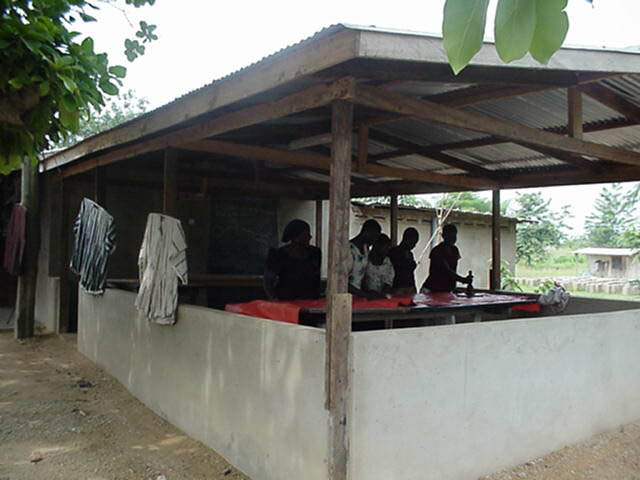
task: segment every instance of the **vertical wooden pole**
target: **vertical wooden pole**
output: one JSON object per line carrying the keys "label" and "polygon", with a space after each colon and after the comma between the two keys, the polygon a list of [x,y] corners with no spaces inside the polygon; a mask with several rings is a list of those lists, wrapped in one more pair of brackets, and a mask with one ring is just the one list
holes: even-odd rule
{"label": "vertical wooden pole", "polygon": [[349,357],[352,306],[351,297],[348,293],[348,274],[347,263],[349,235],[351,161],[352,146],[353,105],[344,101],[335,101],[332,105],[332,138],[330,180],[329,255],[328,266],[326,353],[325,375],[326,379],[326,407],[329,411],[328,470],[330,480],[346,480],[349,448],[347,421],[349,390]]}
{"label": "vertical wooden pole", "polygon": [[104,208],[106,205],[106,176],[105,167],[99,167],[99,166],[94,169],[94,201],[100,205]]}
{"label": "vertical wooden pole", "polygon": [[323,201],[319,198],[315,203],[315,244],[318,248],[322,248],[323,226]]}
{"label": "vertical wooden pole", "polygon": [[368,159],[368,149],[369,127],[365,125],[360,125],[358,132],[358,171],[364,171],[366,167]]}
{"label": "vertical wooden pole", "polygon": [[22,169],[21,194],[21,204],[27,208],[25,231],[25,247],[22,262],[22,273],[18,279],[16,306],[15,337],[21,339],[33,337],[35,320],[34,316],[40,240],[39,189],[38,165],[28,159],[23,162]]}
{"label": "vertical wooden pole", "polygon": [[392,245],[395,246],[398,244],[398,195],[391,195],[390,200],[390,234]]}
{"label": "vertical wooden pole", "polygon": [[500,200],[500,189],[495,189],[492,193],[492,265],[490,279],[490,290],[499,290],[501,287],[501,250],[500,246],[501,240],[501,231],[500,227],[501,223]]}
{"label": "vertical wooden pole", "polygon": [[58,333],[65,333],[70,331],[72,308],[71,304],[72,290],[74,287],[69,269],[70,257],[70,253],[73,243],[71,217],[78,212],[71,212],[71,196],[70,179],[60,180],[59,201],[61,208],[60,216],[58,220],[61,224],[60,231],[59,245],[60,261],[58,265],[59,287],[58,322],[57,329]]}
{"label": "vertical wooden pole", "polygon": [[163,189],[163,213],[172,216],[177,216],[177,150],[169,148],[164,151]]}
{"label": "vertical wooden pole", "polygon": [[569,136],[575,138],[582,139],[583,135],[583,113],[582,94],[578,87],[569,87],[567,92],[568,98],[568,128]]}

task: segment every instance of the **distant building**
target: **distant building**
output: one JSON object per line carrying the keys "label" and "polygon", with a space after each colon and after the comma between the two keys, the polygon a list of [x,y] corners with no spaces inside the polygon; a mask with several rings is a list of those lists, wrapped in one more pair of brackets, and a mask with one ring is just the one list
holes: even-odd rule
{"label": "distant building", "polygon": [[624,248],[599,248],[589,247],[574,251],[573,254],[581,254],[587,256],[588,268],[590,273],[595,276],[613,278],[637,279],[640,278],[640,249]]}

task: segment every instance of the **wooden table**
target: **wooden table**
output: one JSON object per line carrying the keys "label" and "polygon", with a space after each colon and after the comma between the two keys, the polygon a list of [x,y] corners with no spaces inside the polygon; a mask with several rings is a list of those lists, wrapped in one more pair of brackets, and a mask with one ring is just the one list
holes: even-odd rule
{"label": "wooden table", "polygon": [[[393,328],[395,321],[426,321],[439,318],[445,324],[456,324],[456,315],[472,315],[474,322],[481,322],[484,314],[509,314],[514,306],[537,304],[537,295],[512,294],[508,292],[500,292],[480,291],[476,290],[475,295],[469,299],[463,291],[455,292],[455,298],[449,303],[444,303],[437,305],[421,305],[391,308],[354,309],[352,313],[352,322],[355,324],[363,322],[384,322],[385,328]],[[316,326],[321,326],[325,324],[326,308],[302,308],[300,312],[300,324]]]}

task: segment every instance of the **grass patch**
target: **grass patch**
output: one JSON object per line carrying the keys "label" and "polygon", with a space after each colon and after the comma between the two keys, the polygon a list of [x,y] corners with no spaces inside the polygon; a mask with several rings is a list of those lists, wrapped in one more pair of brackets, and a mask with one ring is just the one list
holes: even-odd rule
{"label": "grass patch", "polygon": [[521,262],[516,264],[515,273],[515,277],[530,278],[580,276],[587,272],[587,261],[585,255],[575,255],[568,249],[557,249],[549,252],[545,260],[530,266]]}

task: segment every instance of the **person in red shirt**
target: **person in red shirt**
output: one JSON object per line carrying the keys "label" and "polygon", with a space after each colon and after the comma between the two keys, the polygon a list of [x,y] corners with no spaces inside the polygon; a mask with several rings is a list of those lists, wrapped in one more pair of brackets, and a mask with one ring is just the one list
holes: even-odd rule
{"label": "person in red shirt", "polygon": [[457,282],[467,284],[471,284],[473,280],[473,276],[462,277],[456,273],[458,262],[461,257],[458,249],[455,245],[457,238],[457,228],[451,224],[447,224],[442,229],[443,242],[434,247],[430,254],[430,262],[429,275],[421,288],[436,292],[452,292],[456,287]]}

